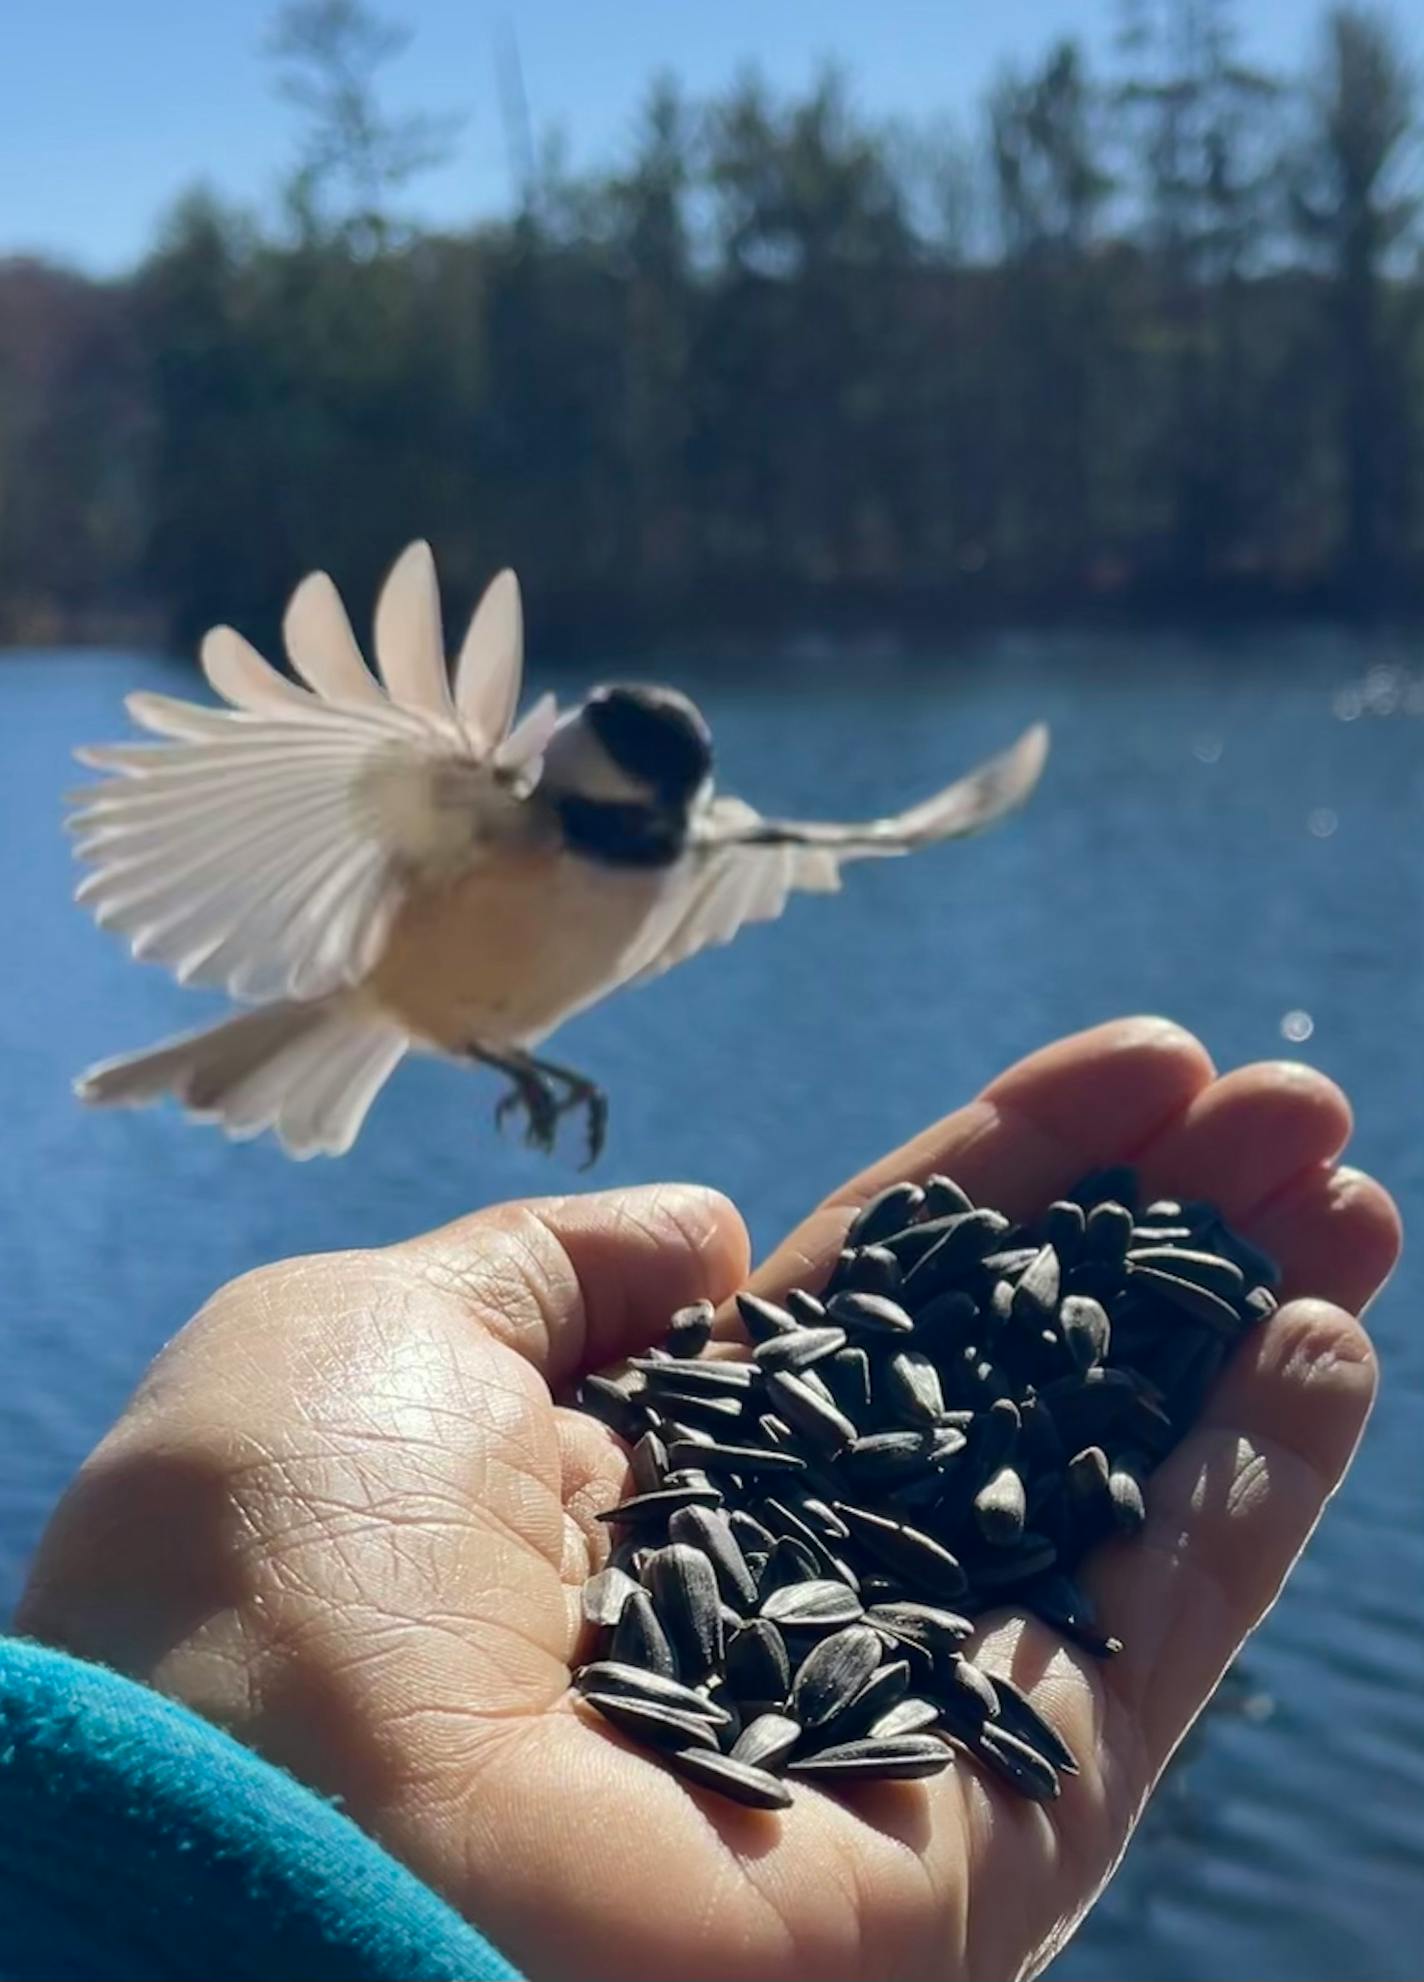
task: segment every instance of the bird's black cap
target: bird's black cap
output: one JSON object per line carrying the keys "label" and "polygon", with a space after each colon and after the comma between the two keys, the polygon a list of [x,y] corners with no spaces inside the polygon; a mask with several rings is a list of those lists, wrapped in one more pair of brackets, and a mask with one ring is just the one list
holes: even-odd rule
{"label": "bird's black cap", "polygon": [[675,806],[686,802],[710,774],[713,761],[712,738],[706,722],[691,701],[673,689],[637,684],[617,684],[596,689],[588,698],[583,714],[605,751],[621,769],[652,786],[660,799]]}

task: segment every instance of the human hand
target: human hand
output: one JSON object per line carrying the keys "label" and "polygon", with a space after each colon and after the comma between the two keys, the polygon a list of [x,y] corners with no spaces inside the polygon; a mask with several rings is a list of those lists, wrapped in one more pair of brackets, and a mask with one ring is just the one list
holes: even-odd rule
{"label": "human hand", "polygon": [[784,1243],[750,1283],[765,1293],[823,1278],[854,1208],[887,1180],[943,1169],[983,1201],[1028,1214],[1098,1163],[1134,1158],[1155,1191],[1212,1197],[1233,1224],[1283,1262],[1285,1306],[1244,1342],[1194,1429],[1152,1479],[1143,1534],[1100,1549],[1080,1576],[1127,1650],[1098,1665],[1018,1615],[991,1620],[978,1655],[1028,1688],[1083,1764],[1054,1806],[1021,1803],[963,1759],[939,1778],[836,1798],[802,1787],[791,1810],[768,1817],[698,1793],[572,1705],[567,1678],[580,1633],[578,1588],[608,1547],[595,1515],[624,1492],[623,1452],[599,1423],[554,1404],[581,1374],[657,1340],[673,1307],[745,1284],[746,1238],[733,1207],[713,1193],[677,1185],[499,1207],[393,1249],[290,1261],[234,1282],[166,1350],[64,1500],[42,1546],[18,1623],[31,1634],[104,1661],[187,1701],[325,1793],[442,1892],[534,1978],[1009,1977],[1034,1974],[1065,1939],[1108,1877],[1157,1777],[1246,1635],[1265,1613],[1348,1463],[1372,1401],[1376,1371],[1356,1313],[1384,1281],[1399,1247],[1394,1208],[1379,1186],[1334,1164],[1350,1130],[1347,1104],[1330,1083],[1294,1064],[1254,1067],[1217,1079],[1197,1043],[1161,1021],[1124,1021],[1056,1044],[1010,1070],[973,1102],[845,1186]]}

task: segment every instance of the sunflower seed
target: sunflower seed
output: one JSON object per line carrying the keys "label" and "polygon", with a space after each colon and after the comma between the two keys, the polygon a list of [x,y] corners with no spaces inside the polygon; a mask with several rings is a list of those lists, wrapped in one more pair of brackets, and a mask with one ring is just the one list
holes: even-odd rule
{"label": "sunflower seed", "polygon": [[1021,1793],[1034,1800],[1044,1801],[1056,1799],[1061,1792],[1057,1772],[1037,1751],[1012,1734],[1002,1731],[993,1723],[988,1723],[972,1735],[964,1737],[966,1745],[974,1755],[987,1763],[1006,1781]]}
{"label": "sunflower seed", "polygon": [[1026,1516],[1026,1499],[1023,1481],[1012,1466],[1004,1466],[994,1473],[975,1497],[973,1503],[974,1515],[981,1535],[993,1546],[1009,1546],[1017,1543],[1022,1535]]}
{"label": "sunflower seed", "polygon": [[945,1404],[939,1372],[932,1360],[917,1351],[905,1349],[896,1351],[886,1359],[881,1376],[881,1388],[884,1400],[890,1409],[915,1422],[933,1424],[942,1416]]}
{"label": "sunflower seed", "polygon": [[833,1718],[851,1703],[881,1662],[882,1644],[878,1634],[861,1624],[855,1624],[824,1637],[808,1652],[797,1672],[790,1699],[790,1710],[806,1729],[816,1728]]}
{"label": "sunflower seed", "polygon": [[902,1735],[922,1732],[936,1726],[940,1718],[940,1710],[935,1702],[916,1696],[910,1696],[903,1699],[878,1718],[869,1729],[869,1737],[879,1740],[890,1740]]}
{"label": "sunflower seed", "polygon": [[587,1622],[598,1627],[611,1627],[617,1624],[624,1605],[632,1594],[639,1593],[639,1586],[625,1570],[616,1566],[610,1566],[587,1579],[581,1594],[582,1613]]}
{"label": "sunflower seed", "polygon": [[1065,1265],[1071,1265],[1080,1249],[1086,1225],[1086,1216],[1081,1206],[1069,1200],[1058,1200],[1050,1205],[1041,1222],[1042,1235],[1047,1243],[1052,1244],[1060,1259]]}
{"label": "sunflower seed", "polygon": [[860,1438],[841,1456],[840,1467],[860,1484],[887,1484],[908,1475],[918,1477],[923,1474],[927,1453],[926,1434],[910,1431],[895,1431],[872,1434]]}
{"label": "sunflower seed", "polygon": [[667,1760],[675,1771],[699,1787],[713,1791],[728,1799],[749,1807],[770,1810],[788,1808],[793,1797],[788,1787],[772,1774],[749,1763],[715,1752],[707,1752],[699,1747],[671,1753]]}
{"label": "sunflower seed", "polygon": [[675,1357],[689,1358],[698,1356],[710,1339],[715,1310],[712,1301],[704,1299],[677,1310],[671,1317],[665,1345]]}
{"label": "sunflower seed", "polygon": [[938,1245],[951,1226],[963,1213],[941,1214],[934,1219],[917,1221],[879,1241],[880,1249],[894,1256],[904,1277],[909,1274],[922,1258]]}
{"label": "sunflower seed", "polygon": [[917,1530],[861,1508],[839,1502],[838,1509],[855,1538],[908,1583],[930,1595],[951,1600],[964,1590],[968,1581],[957,1559],[936,1541]]}
{"label": "sunflower seed", "polygon": [[[679,1418],[664,1419],[658,1433],[668,1445],[681,1443],[685,1446],[695,1445],[701,1447],[715,1443],[714,1435],[703,1426],[690,1424]],[[707,1400],[720,1404],[723,1400]]]}
{"label": "sunflower seed", "polygon": [[696,1683],[719,1668],[724,1652],[723,1624],[716,1577],[710,1561],[696,1548],[676,1543],[654,1552],[648,1566],[647,1587],[672,1645],[683,1677]]}
{"label": "sunflower seed", "polygon": [[598,1520],[609,1524],[638,1525],[663,1522],[680,1509],[696,1505],[717,1506],[722,1495],[709,1483],[704,1484],[665,1486],[649,1493],[637,1495],[597,1515]]}
{"label": "sunflower seed", "polygon": [[1084,1261],[1092,1260],[1115,1268],[1123,1264],[1132,1237],[1133,1223],[1132,1213],[1121,1203],[1109,1201],[1098,1204],[1087,1216],[1081,1253]]}
{"label": "sunflower seed", "polygon": [[[684,1425],[689,1422],[713,1438],[717,1432],[734,1433],[744,1420],[746,1396],[679,1389],[669,1386],[659,1397],[659,1405],[671,1415],[661,1428],[661,1435],[670,1443],[685,1435]],[[672,1365],[677,1369],[692,1366]]]}
{"label": "sunflower seed", "polygon": [[955,1655],[947,1674],[951,1690],[947,1701],[977,1724],[984,1720],[997,1718],[1000,1709],[998,1693],[990,1677],[970,1659]]}
{"label": "sunflower seed", "polygon": [[1184,1208],[1181,1202],[1173,1199],[1159,1199],[1149,1204],[1139,1217],[1139,1223],[1145,1226],[1173,1226],[1182,1223]]}
{"label": "sunflower seed", "polygon": [[1198,1321],[1206,1322],[1229,1337],[1238,1332],[1241,1324],[1237,1309],[1231,1302],[1192,1281],[1154,1267],[1139,1266],[1133,1269],[1132,1283],[1136,1288],[1152,1292]]}
{"label": "sunflower seed", "polygon": [[802,1288],[791,1288],[785,1296],[786,1307],[793,1319],[806,1328],[824,1325],[826,1321],[826,1311],[823,1301]]}
{"label": "sunflower seed", "polygon": [[728,1718],[726,1711],[686,1684],[614,1661],[600,1660],[584,1666],[575,1676],[574,1683],[578,1691],[638,1698],[695,1715],[714,1725],[725,1724]]}
{"label": "sunflower seed", "polygon": [[776,1539],[766,1558],[759,1580],[759,1593],[763,1600],[774,1591],[798,1583],[822,1579],[824,1564],[814,1552],[796,1537],[784,1536]]}
{"label": "sunflower seed", "polygon": [[783,1499],[767,1497],[761,1503],[761,1510],[767,1524],[781,1535],[797,1541],[818,1565],[818,1574],[835,1578],[841,1573],[826,1539],[812,1523]]}
{"label": "sunflower seed", "polygon": [[854,1623],[862,1616],[863,1606],[858,1596],[840,1580],[818,1579],[790,1584],[774,1590],[761,1604],[761,1617],[785,1629],[831,1631]]}
{"label": "sunflower seed", "polygon": [[871,1406],[871,1377],[869,1357],[864,1349],[848,1347],[839,1351],[827,1361],[822,1370],[824,1380],[838,1406],[856,1423]]}
{"label": "sunflower seed", "polygon": [[889,1295],[895,1293],[903,1277],[901,1264],[894,1251],[887,1247],[872,1245],[842,1252],[827,1292],[856,1291]]}
{"label": "sunflower seed", "polygon": [[871,1780],[908,1780],[938,1774],[952,1762],[952,1750],[934,1735],[906,1733],[886,1738],[868,1737],[826,1748],[789,1764],[789,1773],[817,1782],[837,1783]]}
{"label": "sunflower seed", "polygon": [[650,1701],[627,1696],[586,1692],[581,1696],[585,1704],[595,1709],[612,1724],[645,1744],[662,1749],[679,1749],[694,1745],[715,1753],[718,1741],[710,1724],[698,1716]]}
{"label": "sunflower seed", "polygon": [[1109,1493],[1109,1468],[1105,1452],[1098,1446],[1091,1446],[1073,1455],[1067,1470],[1067,1484],[1070,1497],[1078,1508],[1081,1517],[1094,1521],[1102,1519],[1111,1512]]}
{"label": "sunflower seed", "polygon": [[1267,1319],[1278,1310],[1279,1303],[1276,1297],[1267,1286],[1261,1285],[1252,1289],[1242,1303],[1243,1310],[1248,1321]]}
{"label": "sunflower seed", "polygon": [[1010,1398],[1000,1398],[995,1400],[975,1418],[970,1437],[973,1464],[981,1478],[988,1478],[997,1472],[1015,1450],[1021,1427],[1020,1413]]}
{"label": "sunflower seed", "polygon": [[794,1333],[800,1324],[786,1310],[763,1298],[746,1292],[735,1295],[736,1305],[748,1335],[754,1343],[763,1342],[777,1335]]}
{"label": "sunflower seed", "polygon": [[833,1403],[818,1396],[802,1377],[783,1371],[773,1371],[766,1379],[767,1395],[781,1416],[820,1450],[833,1455],[853,1443],[857,1435],[856,1425]]}
{"label": "sunflower seed", "polygon": [[1039,1256],[1041,1249],[1036,1244],[999,1250],[985,1256],[980,1263],[982,1273],[994,1279],[1004,1278],[1016,1283]]}
{"label": "sunflower seed", "polygon": [[774,1622],[763,1616],[746,1623],[729,1641],[727,1655],[727,1682],[739,1699],[783,1702],[787,1696],[791,1684],[790,1662],[784,1638]]}
{"label": "sunflower seed", "polygon": [[752,1608],[757,1600],[757,1587],[735,1535],[724,1513],[699,1507],[690,1507],[675,1514],[669,1522],[668,1532],[670,1541],[701,1550],[713,1567],[720,1592],[727,1602],[742,1610]]}
{"label": "sunflower seed", "polygon": [[946,1220],[944,1232],[935,1245],[920,1258],[906,1276],[905,1293],[918,1301],[943,1290],[990,1252],[1001,1235],[1010,1229],[1008,1220],[991,1210],[974,1210]]}
{"label": "sunflower seed", "polygon": [[1201,1287],[1234,1304],[1242,1298],[1246,1290],[1245,1277],[1240,1266],[1223,1256],[1179,1246],[1149,1246],[1130,1250],[1127,1262],[1130,1276],[1144,1269],[1156,1268]]}
{"label": "sunflower seed", "polygon": [[937,1471],[942,1472],[968,1448],[967,1434],[952,1424],[941,1422],[930,1431],[926,1457]]}
{"label": "sunflower seed", "polygon": [[973,1201],[956,1182],[943,1174],[935,1174],[926,1179],[924,1186],[924,1196],[921,1209],[923,1218],[927,1221],[950,1215],[961,1215],[974,1209]]}
{"label": "sunflower seed", "polygon": [[937,1607],[909,1601],[875,1604],[866,1611],[864,1621],[894,1640],[922,1646],[931,1653],[949,1653],[972,1635],[975,1627],[969,1619]]}
{"label": "sunflower seed", "polygon": [[917,1184],[906,1182],[889,1185],[871,1197],[856,1216],[846,1234],[845,1243],[848,1248],[873,1245],[881,1239],[907,1225],[924,1203],[926,1192]]}
{"label": "sunflower seed", "polygon": [[1145,1467],[1135,1454],[1122,1453],[1113,1460],[1107,1484],[1118,1531],[1129,1534],[1135,1533],[1145,1524],[1146,1514],[1142,1483]]}
{"label": "sunflower seed", "polygon": [[802,1731],[798,1721],[775,1711],[762,1714],[748,1724],[731,1750],[732,1759],[758,1768],[773,1769],[786,1760],[801,1737]]}
{"label": "sunflower seed", "polygon": [[635,1587],[623,1607],[616,1624],[608,1650],[608,1657],[613,1662],[642,1669],[668,1679],[676,1678],[677,1672],[673,1651],[646,1590]]}
{"label": "sunflower seed", "polygon": [[642,1494],[657,1491],[663,1484],[670,1464],[666,1445],[656,1432],[650,1430],[644,1433],[634,1446],[630,1461],[633,1483],[637,1493]]}
{"label": "sunflower seed", "polygon": [[820,1537],[828,1542],[842,1542],[849,1534],[848,1528],[832,1506],[818,1495],[807,1491],[805,1480],[779,1483],[779,1496],[789,1508],[793,1508]]}
{"label": "sunflower seed", "polygon": [[615,1380],[592,1374],[583,1379],[578,1395],[581,1408],[604,1423],[608,1428],[630,1443],[638,1440],[647,1421],[641,1401]]}
{"label": "sunflower seed", "polygon": [[880,1294],[857,1292],[842,1292],[833,1296],[828,1303],[828,1313],[832,1321],[852,1333],[874,1337],[892,1334],[909,1334],[915,1329],[913,1319],[898,1302]]}
{"label": "sunflower seed", "polygon": [[1035,1749],[1060,1772],[1078,1774],[1078,1766],[1071,1750],[1015,1683],[1004,1675],[989,1675],[998,1703],[997,1723],[1000,1729],[1011,1733]]}
{"label": "sunflower seed", "polygon": [[833,1746],[868,1735],[874,1726],[908,1692],[911,1668],[907,1660],[901,1659],[878,1665],[850,1700],[816,1730],[816,1746]]}
{"label": "sunflower seed", "polygon": [[1107,1357],[1111,1338],[1111,1329],[1107,1312],[1098,1301],[1084,1295],[1070,1295],[1063,1300],[1059,1308],[1058,1319],[1065,1343],[1074,1362],[1080,1370],[1087,1370]]}
{"label": "sunflower seed", "polygon": [[973,1298],[963,1290],[955,1289],[936,1295],[916,1311],[916,1338],[946,1343],[962,1336],[963,1331],[974,1324],[977,1318],[977,1311]]}
{"label": "sunflower seed", "polygon": [[775,1541],[775,1536],[765,1526],[746,1510],[735,1508],[728,1513],[729,1523],[744,1553],[750,1551],[769,1552]]}
{"label": "sunflower seed", "polygon": [[804,1472],[807,1462],[797,1453],[751,1445],[732,1444],[714,1440],[708,1443],[685,1447],[677,1442],[671,1449],[671,1457],[685,1452],[689,1457],[694,1455],[700,1467],[709,1474],[731,1473],[748,1478],[769,1475],[788,1476]]}
{"label": "sunflower seed", "polygon": [[789,1370],[794,1372],[819,1362],[843,1348],[846,1342],[845,1331],[838,1327],[803,1327],[797,1333],[773,1338],[758,1346],[754,1352],[757,1365],[765,1370]]}
{"label": "sunflower seed", "polygon": [[755,1362],[730,1359],[711,1359],[692,1361],[657,1361],[645,1358],[633,1358],[630,1366],[641,1371],[647,1378],[649,1393],[655,1400],[664,1394],[695,1395],[707,1393],[740,1397],[758,1382],[760,1373]]}

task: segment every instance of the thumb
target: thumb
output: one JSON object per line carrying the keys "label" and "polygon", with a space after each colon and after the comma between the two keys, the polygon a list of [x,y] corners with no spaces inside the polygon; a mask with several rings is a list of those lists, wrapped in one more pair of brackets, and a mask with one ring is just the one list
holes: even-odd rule
{"label": "thumb", "polygon": [[723,1194],[699,1186],[670,1183],[598,1193],[514,1202],[485,1210],[390,1249],[390,1256],[468,1304],[473,1320],[531,1364],[557,1392],[585,1373],[635,1352],[660,1335],[675,1308],[705,1298],[719,1304],[746,1281],[750,1245],[740,1214]]}

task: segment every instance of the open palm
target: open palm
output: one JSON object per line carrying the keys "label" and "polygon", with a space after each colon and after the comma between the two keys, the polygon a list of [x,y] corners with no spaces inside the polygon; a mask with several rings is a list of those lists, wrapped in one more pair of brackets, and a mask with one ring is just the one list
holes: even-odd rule
{"label": "open palm", "polygon": [[595,1515],[625,1490],[623,1451],[600,1425],[554,1403],[581,1374],[656,1340],[671,1308],[705,1295],[722,1303],[746,1279],[745,1232],[725,1199],[683,1185],[502,1207],[391,1250],[292,1261],[233,1284],[169,1348],[60,1506],[19,1619],[24,1630],[109,1662],[186,1700],[327,1793],[456,1904],[534,1978],[1010,1977],[1035,1972],[1072,1929],[1114,1866],[1153,1783],[1243,1639],[1269,1606],[1348,1462],[1373,1398],[1374,1361],[1354,1315],[1390,1271],[1399,1241],[1392,1205],[1376,1184],[1335,1164],[1350,1124],[1338,1090],[1301,1067],[1260,1066],[1218,1079],[1198,1044],[1161,1021],[1126,1021],[1049,1047],[838,1193],[781,1246],[751,1283],[767,1293],[823,1278],[854,1208],[885,1181],[943,1169],[1010,1214],[1030,1214],[1092,1165],[1134,1158],[1154,1191],[1206,1196],[1284,1264],[1286,1305],[1242,1347],[1197,1426],[1152,1480],[1146,1531],[1098,1551],[1081,1577],[1127,1650],[1100,1666],[1014,1614],[992,1621],[977,1655],[1025,1685],[1083,1762],[1055,1806],[1020,1803],[965,1760],[928,1783],[883,1784],[843,1799],[803,1787],[786,1813],[749,1812],[694,1790],[573,1706],[567,1679],[580,1645],[579,1588],[608,1545]]}

